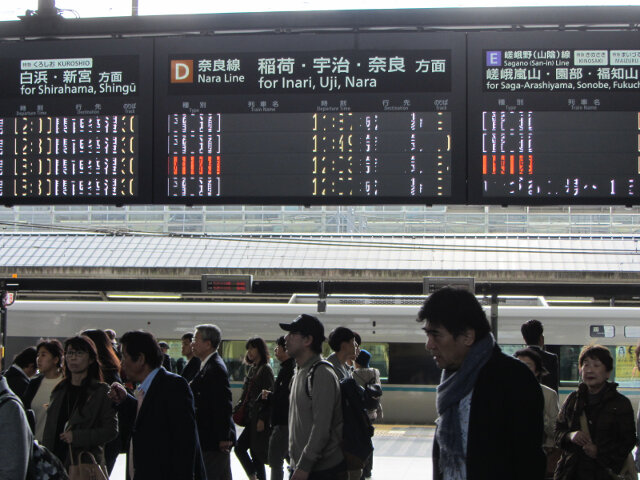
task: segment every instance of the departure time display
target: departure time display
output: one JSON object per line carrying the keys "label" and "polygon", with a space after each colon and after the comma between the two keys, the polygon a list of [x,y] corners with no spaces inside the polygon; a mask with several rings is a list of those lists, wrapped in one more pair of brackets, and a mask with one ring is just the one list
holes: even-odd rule
{"label": "departure time display", "polygon": [[152,40],[102,40],[75,42],[32,42],[7,45],[0,50],[0,74],[2,105],[0,109],[0,199],[5,203],[132,203],[151,200],[151,183],[143,177],[150,177],[152,76],[151,64]]}
{"label": "departure time display", "polygon": [[156,43],[156,106],[155,196],[157,202],[230,203],[345,203],[362,202],[449,203],[464,202],[464,38],[457,35],[333,35],[320,38],[301,37],[295,41],[278,38],[226,38],[208,41],[166,39]]}
{"label": "departure time display", "polygon": [[520,33],[514,34],[470,34],[469,93],[474,100],[469,102],[469,169],[470,203],[527,203],[633,203],[640,194],[640,51],[637,47],[638,36],[634,33]]}

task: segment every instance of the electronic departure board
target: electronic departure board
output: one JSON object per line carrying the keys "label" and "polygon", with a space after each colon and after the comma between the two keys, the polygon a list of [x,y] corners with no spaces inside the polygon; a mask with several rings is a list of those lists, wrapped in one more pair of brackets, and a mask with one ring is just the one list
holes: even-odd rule
{"label": "electronic departure board", "polygon": [[640,35],[636,32],[620,33],[608,32],[515,32],[469,34],[469,128],[469,203],[530,204],[637,204],[640,196]]}
{"label": "electronic departure board", "polygon": [[454,33],[378,34],[309,34],[305,35],[204,37],[191,39],[162,39],[156,41],[156,88],[154,144],[154,202],[159,203],[269,203],[281,204],[428,203],[465,203],[465,35]]}
{"label": "electronic departure board", "polygon": [[2,204],[35,203],[111,203],[115,204],[151,202],[151,184],[153,56],[153,41],[149,39],[67,40],[43,42],[9,42],[0,44],[0,197]]}

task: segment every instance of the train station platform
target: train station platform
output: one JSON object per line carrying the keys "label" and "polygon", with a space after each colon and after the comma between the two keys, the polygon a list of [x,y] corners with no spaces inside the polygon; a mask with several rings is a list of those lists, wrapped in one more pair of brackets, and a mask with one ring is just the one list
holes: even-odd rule
{"label": "train station platform", "polygon": [[[431,456],[433,437],[435,430],[434,426],[414,425],[376,425],[376,430],[374,438],[374,459],[372,475],[372,480],[387,480],[397,478],[419,478],[428,480],[432,479],[432,471]],[[119,458],[110,478],[112,480],[125,480],[126,464],[126,457],[123,453]],[[247,478],[236,456],[231,454],[232,472],[234,480],[243,480]],[[269,471],[267,467],[267,479],[269,479]]]}

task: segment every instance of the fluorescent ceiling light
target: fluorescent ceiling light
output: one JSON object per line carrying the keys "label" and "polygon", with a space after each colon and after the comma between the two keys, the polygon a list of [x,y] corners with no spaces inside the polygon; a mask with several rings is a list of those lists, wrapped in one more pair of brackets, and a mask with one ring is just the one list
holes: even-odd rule
{"label": "fluorescent ceiling light", "polygon": [[174,300],[183,298],[181,294],[169,294],[137,293],[123,293],[107,292],[107,298],[120,299],[135,299],[158,300],[165,300],[172,299]]}
{"label": "fluorescent ceiling light", "polygon": [[546,297],[547,303],[560,303],[583,304],[587,304],[594,303],[595,299],[592,297],[554,297],[552,298]]}

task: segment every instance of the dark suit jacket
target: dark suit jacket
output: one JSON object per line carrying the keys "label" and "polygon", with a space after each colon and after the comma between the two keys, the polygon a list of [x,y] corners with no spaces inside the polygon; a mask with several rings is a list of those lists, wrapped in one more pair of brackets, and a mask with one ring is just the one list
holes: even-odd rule
{"label": "dark suit jacket", "polygon": [[42,374],[38,374],[38,375],[32,378],[29,383],[22,400],[24,405],[25,409],[31,409],[31,403],[37,392],[41,384],[44,377]]}
{"label": "dark suit jacket", "polygon": [[174,371],[171,360],[172,360],[170,356],[167,353],[163,354],[163,360],[162,365],[168,372],[172,372]]}
{"label": "dark suit jacket", "polygon": [[195,376],[196,376],[200,369],[201,361],[200,359],[194,356],[188,361],[183,370],[180,374],[189,382],[191,382]]}
{"label": "dark suit jacket", "polygon": [[548,352],[536,345],[530,345],[527,347],[534,350],[540,354],[542,361],[544,367],[549,373],[541,378],[541,383],[558,392],[559,384],[559,364],[558,357],[555,353]]}
{"label": "dark suit jacket", "polygon": [[[543,434],[543,415],[544,401],[541,389],[534,376],[525,364],[514,358],[506,355],[496,346],[490,358],[480,371],[472,393],[467,446],[467,480],[507,479],[512,480],[543,480],[546,467],[546,457],[542,448]],[[433,480],[443,479],[439,469],[439,445],[434,438],[433,457]]]}
{"label": "dark suit jacket", "polygon": [[4,373],[4,377],[6,378],[8,386],[20,399],[24,404],[24,396],[30,381],[29,377],[25,373],[19,369],[15,365],[11,365]]}
{"label": "dark suit jacket", "polygon": [[231,441],[235,443],[236,436],[235,425],[232,419],[232,398],[227,369],[220,355],[216,352],[196,375],[190,384],[195,400],[196,421],[203,451],[218,451],[220,441]]}
{"label": "dark suit jacket", "polygon": [[[135,476],[133,480],[193,480],[196,467],[204,469],[200,462],[196,463],[196,458],[200,459],[198,435],[196,430],[193,397],[188,385],[184,379],[161,368],[156,375],[145,395],[141,408],[136,418],[137,400],[129,394],[119,407],[121,423],[129,422],[133,425],[131,436],[133,443]],[[201,478],[207,478],[204,474]]]}

